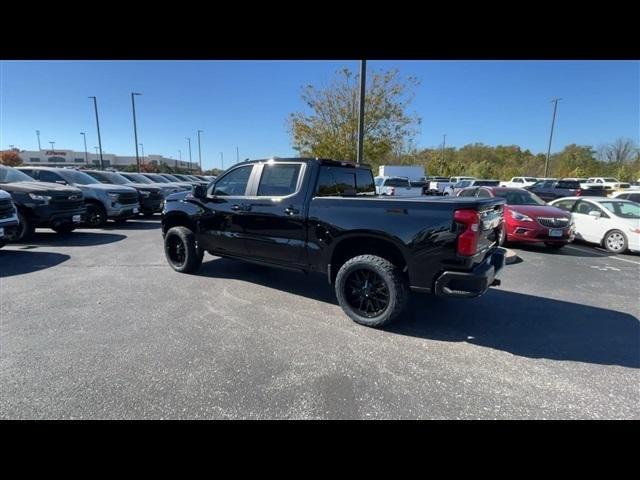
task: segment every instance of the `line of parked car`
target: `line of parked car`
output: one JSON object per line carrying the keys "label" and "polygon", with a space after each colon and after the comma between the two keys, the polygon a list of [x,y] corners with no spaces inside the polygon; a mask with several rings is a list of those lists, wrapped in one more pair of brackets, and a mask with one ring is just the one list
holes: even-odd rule
{"label": "line of parked car", "polygon": [[28,239],[36,228],[50,228],[60,234],[68,234],[80,226],[97,227],[104,226],[108,220],[122,222],[140,215],[149,216],[161,212],[166,197],[173,193],[192,190],[196,185],[208,185],[215,177],[188,175],[178,175],[90,170],[33,166],[16,168],[0,165],[0,247],[9,242],[19,242]]}

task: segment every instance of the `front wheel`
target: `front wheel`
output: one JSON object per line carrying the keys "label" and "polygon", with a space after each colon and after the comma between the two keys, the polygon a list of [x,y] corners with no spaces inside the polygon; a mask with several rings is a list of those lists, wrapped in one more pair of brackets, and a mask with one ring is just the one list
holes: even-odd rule
{"label": "front wheel", "polygon": [[614,230],[607,233],[603,240],[603,245],[609,252],[614,253],[622,253],[627,250],[628,242],[626,237],[624,233],[618,230]]}
{"label": "front wheel", "polygon": [[202,262],[204,253],[203,249],[198,248],[195,235],[192,231],[185,227],[178,226],[168,230],[164,238],[164,243],[165,255],[170,266],[176,271],[183,273],[191,273],[196,271],[200,266]]}
{"label": "front wheel", "polygon": [[91,203],[87,205],[86,223],[89,227],[96,228],[101,227],[105,225],[107,221],[107,215],[105,209],[100,205]]}
{"label": "front wheel", "polygon": [[373,255],[361,255],[348,260],[340,269],[335,280],[335,289],[338,302],[346,314],[355,322],[370,327],[381,327],[390,323],[397,319],[406,307],[408,292],[405,279],[400,269],[384,258]]}

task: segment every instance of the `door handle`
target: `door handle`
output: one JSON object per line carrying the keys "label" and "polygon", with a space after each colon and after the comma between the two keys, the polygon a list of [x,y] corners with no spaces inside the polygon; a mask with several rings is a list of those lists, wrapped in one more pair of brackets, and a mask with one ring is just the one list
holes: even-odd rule
{"label": "door handle", "polygon": [[241,206],[236,204],[231,207],[231,210],[235,211],[239,211],[243,208]]}
{"label": "door handle", "polygon": [[299,210],[292,206],[289,206],[284,210],[286,214],[291,215],[298,214],[299,212]]}

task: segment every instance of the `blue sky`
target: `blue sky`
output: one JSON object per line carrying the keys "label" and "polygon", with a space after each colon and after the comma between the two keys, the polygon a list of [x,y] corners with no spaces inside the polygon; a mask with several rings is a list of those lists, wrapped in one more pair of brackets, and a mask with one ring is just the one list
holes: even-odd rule
{"label": "blue sky", "polygon": [[[12,144],[22,149],[37,149],[35,130],[40,130],[43,149],[51,139],[57,148],[83,149],[81,131],[87,132],[88,149],[92,152],[97,140],[91,94],[98,97],[103,150],[124,156],[134,154],[130,91],[144,93],[136,99],[139,142],[144,143],[145,154],[160,154],[177,159],[181,148],[183,160],[188,158],[187,136],[192,138],[192,158],[197,161],[197,129],[205,130],[202,136],[203,167],[219,167],[221,151],[227,166],[236,159],[236,145],[242,159],[294,155],[285,123],[289,114],[304,107],[300,99],[301,87],[306,84],[328,84],[336,70],[347,66],[357,71],[360,62],[354,61],[1,61],[0,66],[0,149]],[[517,144],[534,152],[546,152],[552,112],[551,97],[560,97],[552,151],[571,143],[598,146],[619,137],[630,137],[640,144],[640,61],[369,61],[368,71],[396,68],[404,75],[417,77],[421,81],[410,109],[421,117],[423,122],[416,143],[419,148],[441,145],[443,133],[447,133],[447,145],[458,146],[476,142],[492,145]]]}

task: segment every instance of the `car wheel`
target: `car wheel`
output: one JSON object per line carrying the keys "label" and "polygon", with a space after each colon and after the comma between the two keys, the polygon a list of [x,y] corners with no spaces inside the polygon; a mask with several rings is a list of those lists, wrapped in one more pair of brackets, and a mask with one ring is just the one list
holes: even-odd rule
{"label": "car wheel", "polygon": [[606,249],[610,252],[615,253],[622,253],[626,251],[628,243],[627,239],[624,233],[618,230],[613,230],[606,234],[603,240],[603,244]]}
{"label": "car wheel", "polygon": [[164,243],[165,255],[170,266],[176,271],[183,273],[191,273],[196,271],[200,266],[203,259],[204,251],[198,248],[195,235],[192,231],[185,227],[174,227],[168,230],[164,238]]}
{"label": "car wheel", "polygon": [[397,319],[407,305],[408,291],[405,279],[400,269],[384,258],[372,255],[361,255],[348,260],[340,269],[336,277],[335,288],[337,299],[344,312],[355,322],[370,327],[379,327],[387,325]]}
{"label": "car wheel", "polygon": [[545,242],[545,246],[553,250],[558,250],[564,247],[566,245],[563,243]]}
{"label": "car wheel", "polygon": [[107,215],[104,207],[95,204],[89,203],[87,206],[86,223],[89,227],[96,228],[101,227],[105,225],[107,221]]}
{"label": "car wheel", "polygon": [[17,215],[20,225],[18,229],[16,229],[14,234],[8,237],[9,242],[19,242],[27,240],[35,231],[35,228],[32,224],[28,217],[23,214],[19,209]]}
{"label": "car wheel", "polygon": [[76,226],[71,224],[67,224],[65,225],[61,225],[56,227],[52,227],[52,228],[56,233],[61,234],[68,234],[74,231],[76,227],[74,227]]}

